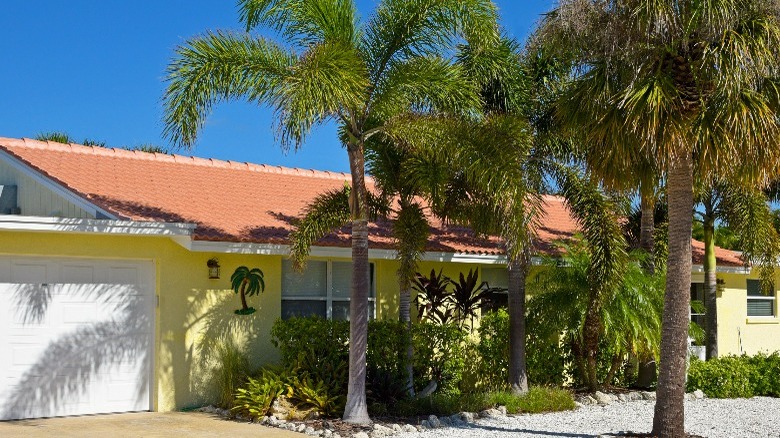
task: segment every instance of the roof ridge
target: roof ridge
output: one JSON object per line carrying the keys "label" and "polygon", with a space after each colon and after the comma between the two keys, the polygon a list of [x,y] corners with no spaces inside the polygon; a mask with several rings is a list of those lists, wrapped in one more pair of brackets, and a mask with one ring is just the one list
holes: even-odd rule
{"label": "roof ridge", "polygon": [[232,169],[318,178],[342,180],[351,178],[350,174],[342,172],[291,167],[207,158],[174,154],[166,154],[116,148],[112,148],[97,146],[87,146],[75,143],[62,143],[51,141],[43,141],[27,138],[18,139],[14,138],[0,137],[0,146],[12,148],[19,147],[34,149],[43,149],[55,151],[96,155],[112,156],[130,159],[147,160],[220,168],[228,168]]}

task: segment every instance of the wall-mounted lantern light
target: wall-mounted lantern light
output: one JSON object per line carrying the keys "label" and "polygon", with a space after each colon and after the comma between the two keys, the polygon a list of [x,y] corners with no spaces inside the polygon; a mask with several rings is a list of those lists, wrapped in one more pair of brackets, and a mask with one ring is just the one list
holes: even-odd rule
{"label": "wall-mounted lantern light", "polygon": [[217,258],[212,258],[207,261],[209,279],[220,279],[220,266]]}

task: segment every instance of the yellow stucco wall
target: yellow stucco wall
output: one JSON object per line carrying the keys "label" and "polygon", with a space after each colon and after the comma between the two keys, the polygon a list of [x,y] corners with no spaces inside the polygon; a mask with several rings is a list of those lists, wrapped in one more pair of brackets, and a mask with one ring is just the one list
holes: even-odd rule
{"label": "yellow stucco wall", "polygon": [[[0,231],[0,255],[100,258],[153,261],[156,273],[156,293],[160,298],[156,312],[153,405],[156,410],[167,411],[201,404],[211,400],[212,391],[208,379],[209,357],[206,353],[217,339],[228,336],[239,344],[248,346],[250,358],[254,366],[276,362],[280,356],[269,340],[272,323],[281,316],[281,274],[282,256],[221,254],[189,251],[168,238],[147,236],[110,236],[106,235],[20,232]],[[719,274],[725,283],[718,301],[720,350],[721,354],[780,350],[780,318],[746,318],[746,276],[739,274]],[[229,276],[240,264],[264,270],[266,288],[261,297],[250,297],[250,304],[260,311],[250,316],[236,316],[232,311],[240,306],[239,299],[230,291]],[[374,260],[375,266],[378,318],[397,319],[398,307],[397,261],[392,260]],[[421,262],[419,270],[427,275],[433,269],[453,278],[485,265],[460,263]],[[221,280],[208,280],[206,262],[210,257],[217,257],[221,265]],[[776,303],[776,315],[780,313]]]}
{"label": "yellow stucco wall", "polygon": [[[780,312],[778,305],[778,300],[775,300],[775,317],[747,317],[747,278],[759,279],[755,272],[748,276],[743,274],[729,273],[718,273],[718,278],[724,281],[723,287],[719,290],[717,307],[718,311],[718,342],[719,356],[733,354],[738,355],[744,353],[751,355],[761,351],[768,352],[780,351],[780,320],[777,316]],[[774,280],[776,285],[780,284],[779,277]]]}
{"label": "yellow stucco wall", "polygon": [[[239,341],[248,345],[251,360],[255,365],[277,361],[279,352],[270,344],[270,327],[281,312],[281,256],[237,255],[190,252],[168,238],[84,235],[75,236],[71,234],[0,232],[0,254],[10,255],[97,258],[153,261],[156,268],[156,294],[160,297],[156,313],[153,406],[157,410],[166,411],[199,404],[209,397],[210,387],[203,370],[209,365],[201,351],[207,351],[210,345],[208,341],[230,333]],[[232,311],[240,307],[240,300],[230,291],[229,276],[240,265],[258,267],[264,271],[266,288],[262,296],[249,298],[250,304],[260,310],[253,315],[238,317]],[[208,280],[206,264],[208,258],[219,257],[222,274],[220,280]]]}
{"label": "yellow stucco wall", "polygon": [[[216,341],[228,336],[239,345],[247,345],[253,366],[279,361],[278,351],[270,342],[270,330],[273,323],[281,314],[281,272],[282,256],[221,254],[189,251],[169,238],[148,236],[110,236],[106,235],[21,232],[1,231],[0,236],[0,255],[66,257],[152,261],[155,265],[156,291],[159,301],[156,313],[153,400],[154,410],[168,411],[209,402],[214,390],[209,381],[210,354]],[[260,268],[264,271],[266,288],[260,297],[249,297],[249,304],[259,309],[251,316],[236,316],[232,311],[240,307],[240,302],[230,289],[229,276],[240,265]],[[377,318],[398,318],[397,262],[393,260],[375,260],[377,303]],[[425,273],[443,268],[444,275],[456,277],[459,272],[465,272],[479,265],[424,262],[419,269]],[[217,256],[221,266],[221,280],[208,280],[206,261]],[[330,259],[345,261],[349,259]]]}

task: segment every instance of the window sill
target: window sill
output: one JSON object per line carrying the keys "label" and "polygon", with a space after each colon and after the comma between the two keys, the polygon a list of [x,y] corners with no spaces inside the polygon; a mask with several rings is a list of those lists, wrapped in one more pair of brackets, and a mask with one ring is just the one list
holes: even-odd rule
{"label": "window sill", "polygon": [[780,318],[772,316],[768,316],[766,317],[748,317],[746,321],[747,324],[780,324]]}

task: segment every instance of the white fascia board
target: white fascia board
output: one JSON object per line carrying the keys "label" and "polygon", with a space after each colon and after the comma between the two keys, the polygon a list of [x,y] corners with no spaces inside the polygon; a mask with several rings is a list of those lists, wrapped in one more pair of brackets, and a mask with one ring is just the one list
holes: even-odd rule
{"label": "white fascia board", "polygon": [[[741,266],[737,267],[733,266],[716,266],[716,273],[722,273],[743,274],[747,275],[751,273],[751,267],[745,267]],[[703,265],[696,265],[696,264],[692,266],[692,273],[704,273]]]}
{"label": "white fascia board", "polygon": [[187,223],[141,222],[135,221],[71,218],[42,217],[11,215],[0,215],[0,230],[13,231],[52,232],[89,234],[132,235],[166,236],[174,238],[183,237],[189,239],[194,231],[196,225]]}
{"label": "white fascia board", "polygon": [[[276,255],[287,256],[290,252],[290,246],[281,244],[234,243],[226,242],[200,241],[196,240],[182,246],[194,252],[207,252],[237,254]],[[506,257],[502,255],[493,255],[435,252],[425,252],[420,260],[424,261],[481,264],[506,265]],[[310,257],[333,258],[351,258],[351,248],[345,247],[333,247],[313,246],[310,253]],[[369,260],[393,260],[397,257],[395,250],[379,249],[369,249]]]}
{"label": "white fascia board", "polygon": [[82,209],[95,215],[98,213],[110,219],[119,219],[116,215],[98,206],[36,170],[17,158],[3,150],[0,150],[0,157],[7,162],[13,167],[54,193]]}

